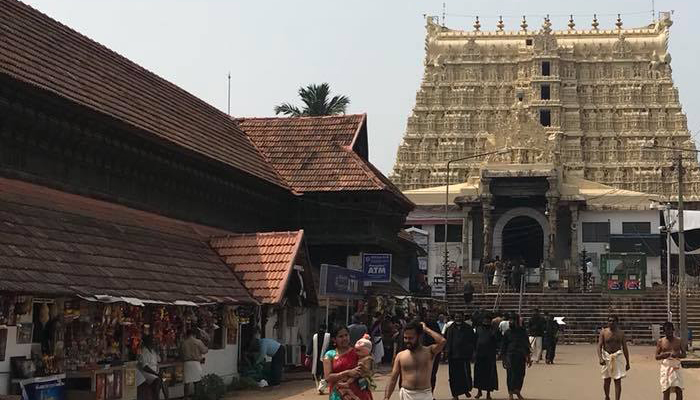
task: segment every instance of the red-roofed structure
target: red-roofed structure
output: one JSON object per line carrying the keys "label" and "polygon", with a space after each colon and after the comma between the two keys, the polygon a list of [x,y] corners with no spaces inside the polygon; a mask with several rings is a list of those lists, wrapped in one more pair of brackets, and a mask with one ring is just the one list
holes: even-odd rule
{"label": "red-roofed structure", "polygon": [[368,191],[385,190],[393,194],[404,203],[411,204],[395,186],[368,161],[367,128],[367,119],[366,114],[333,116],[286,118],[240,118],[236,120],[241,127],[285,180],[289,186],[299,193],[339,191]]}
{"label": "red-roofed structure", "polygon": [[174,303],[180,301],[199,303],[219,302],[237,304],[246,303],[255,304],[249,293],[208,244],[211,235],[224,235],[228,232],[172,219],[106,202],[66,193],[20,181],[0,177],[0,291],[47,296],[78,296],[92,298],[100,296],[125,297],[148,301]]}
{"label": "red-roofed structure", "polygon": [[303,231],[293,231],[291,232],[273,232],[220,236],[211,239],[210,244],[248,289],[253,297],[262,304],[277,305],[283,305],[286,295],[290,301],[299,305],[304,304],[313,304],[317,303],[310,266],[307,254]]}
{"label": "red-roofed structure", "polygon": [[[260,323],[267,334],[296,344],[298,334],[269,324],[293,324],[313,330],[310,306],[316,303],[314,284],[320,263],[347,265],[349,257],[364,252],[393,253],[395,273],[407,277],[406,242],[397,235],[413,205],[368,160],[367,117],[363,115],[287,119],[275,118],[234,119],[182,89],[30,7],[16,0],[0,0],[0,222],[0,296],[7,292],[37,295],[110,299],[131,298],[160,302],[263,304]],[[242,344],[256,331],[252,323],[241,334]]]}
{"label": "red-roofed structure", "polygon": [[268,181],[276,185],[285,186],[273,168],[264,160],[246,135],[233,125],[226,114],[175,85],[165,80],[98,43],[22,3],[14,0],[0,0],[0,19],[2,23],[2,38],[0,42],[0,73],[54,94],[130,125],[144,135],[149,135]]}

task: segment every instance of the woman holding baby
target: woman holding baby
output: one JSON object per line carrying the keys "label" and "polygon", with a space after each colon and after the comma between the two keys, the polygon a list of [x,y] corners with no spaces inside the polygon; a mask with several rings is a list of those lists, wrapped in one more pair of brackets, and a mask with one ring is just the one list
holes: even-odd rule
{"label": "woman holding baby", "polygon": [[[371,341],[363,338],[356,343],[350,343],[348,327],[341,326],[331,330],[331,339],[334,345],[334,349],[327,351],[323,359],[324,375],[330,388],[330,395],[329,400],[372,400],[371,387],[371,357],[367,355],[371,354]],[[366,384],[369,379],[370,384]]]}

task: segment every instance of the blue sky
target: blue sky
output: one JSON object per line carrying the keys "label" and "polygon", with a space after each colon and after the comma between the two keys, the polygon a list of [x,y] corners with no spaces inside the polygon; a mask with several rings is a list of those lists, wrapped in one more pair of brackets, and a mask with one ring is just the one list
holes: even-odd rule
{"label": "blue sky", "polygon": [[[227,72],[232,74],[231,114],[235,116],[273,116],[273,106],[284,101],[295,101],[298,87],[311,83],[329,82],[333,90],[351,97],[350,113],[368,113],[371,161],[386,174],[391,170],[422,75],[425,15],[442,14],[442,1],[374,0],[339,1],[335,0],[260,0],[242,1],[227,0],[26,0],[29,4],[225,111],[227,106]],[[518,29],[520,15],[527,14],[531,29],[541,26],[543,15],[550,13],[554,29],[564,29],[571,13],[579,27],[589,27],[593,13],[597,13],[602,28],[612,28],[617,14],[621,12],[625,27],[637,27],[650,23],[652,2],[644,0],[542,1],[538,0],[464,1],[446,1],[447,25],[452,28],[471,29],[475,15],[479,15],[483,30],[494,30],[499,16],[503,14],[507,29]],[[670,44],[674,79],[693,133],[700,131],[700,94],[698,88],[700,1],[655,1],[656,10],[674,10]]]}

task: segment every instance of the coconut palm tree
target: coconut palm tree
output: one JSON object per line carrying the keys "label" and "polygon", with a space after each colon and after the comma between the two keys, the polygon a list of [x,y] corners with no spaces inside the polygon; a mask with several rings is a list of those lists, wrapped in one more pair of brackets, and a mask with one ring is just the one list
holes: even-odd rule
{"label": "coconut palm tree", "polygon": [[299,88],[299,96],[304,104],[302,109],[289,103],[283,103],[274,107],[275,115],[281,114],[292,117],[309,116],[318,116],[344,114],[349,103],[350,99],[346,96],[333,96],[329,101],[330,91],[329,83],[323,83],[319,85],[311,84],[306,87]]}

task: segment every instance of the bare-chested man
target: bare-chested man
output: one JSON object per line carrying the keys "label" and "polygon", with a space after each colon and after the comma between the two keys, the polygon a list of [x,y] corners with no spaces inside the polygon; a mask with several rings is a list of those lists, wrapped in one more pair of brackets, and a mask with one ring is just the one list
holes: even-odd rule
{"label": "bare-chested man", "polygon": [[[430,329],[422,322],[413,321],[404,328],[403,336],[405,349],[396,356],[388,385],[385,391],[385,400],[391,397],[397,382],[401,377],[401,386],[399,394],[400,400],[432,400],[431,379],[432,363],[436,355],[441,353],[445,345],[446,341],[440,334]],[[421,335],[425,333],[434,339],[435,343],[429,346],[423,346],[420,341]]]}
{"label": "bare-chested man", "polygon": [[667,321],[663,326],[665,336],[658,341],[657,345],[655,359],[661,361],[660,374],[660,382],[664,400],[670,400],[671,392],[675,392],[677,400],[683,400],[683,386],[681,374],[681,364],[680,359],[686,357],[685,350],[682,348],[681,339],[674,336],[674,327],[672,323]]}
{"label": "bare-chested man", "polygon": [[620,400],[622,391],[621,380],[626,375],[626,371],[630,369],[629,354],[624,333],[618,327],[619,318],[615,315],[608,316],[608,326],[601,330],[597,347],[599,362],[601,366],[602,376],[604,380],[604,391],[606,400],[610,400],[610,385],[612,379],[615,383],[615,399]]}

